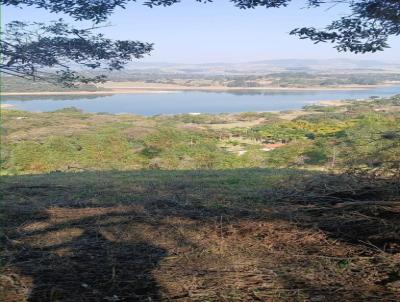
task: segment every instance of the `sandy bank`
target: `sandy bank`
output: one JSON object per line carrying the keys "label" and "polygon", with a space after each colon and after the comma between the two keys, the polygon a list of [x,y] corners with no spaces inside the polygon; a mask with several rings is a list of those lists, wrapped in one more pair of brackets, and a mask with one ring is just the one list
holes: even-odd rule
{"label": "sandy bank", "polygon": [[38,95],[42,96],[61,95],[102,95],[125,94],[136,94],[159,93],[177,93],[187,91],[230,92],[241,91],[321,91],[330,91],[357,90],[368,89],[388,86],[386,85],[368,85],[370,86],[353,85],[333,87],[270,87],[272,86],[264,87],[236,87],[214,86],[206,86],[200,87],[165,84],[150,84],[138,82],[108,82],[99,86],[99,88],[104,88],[107,90],[89,91],[58,91],[22,92],[4,92],[0,95],[7,96],[33,96]]}

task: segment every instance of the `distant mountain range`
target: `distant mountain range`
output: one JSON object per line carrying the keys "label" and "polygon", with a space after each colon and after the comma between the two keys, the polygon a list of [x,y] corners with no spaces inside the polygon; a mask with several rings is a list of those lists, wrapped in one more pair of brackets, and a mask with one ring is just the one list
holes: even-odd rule
{"label": "distant mountain range", "polygon": [[169,73],[183,73],[206,74],[238,74],[284,72],[319,72],[317,73],[334,72],[336,73],[341,72],[351,73],[360,72],[400,72],[400,62],[388,62],[372,60],[336,59],[280,59],[276,60],[253,61],[242,63],[218,63],[190,64],[168,63],[164,62],[156,63],[151,63],[138,61],[129,64],[125,71],[129,72],[133,71],[142,72]]}

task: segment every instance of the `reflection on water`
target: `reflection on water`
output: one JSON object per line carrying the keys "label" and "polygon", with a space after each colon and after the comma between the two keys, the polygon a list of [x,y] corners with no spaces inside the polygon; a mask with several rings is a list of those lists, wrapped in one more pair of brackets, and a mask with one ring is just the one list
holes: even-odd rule
{"label": "reflection on water", "polygon": [[306,105],[326,100],[364,99],[373,96],[390,96],[400,93],[400,86],[383,87],[359,90],[253,90],[249,89],[226,91],[184,91],[176,93],[147,93],[141,94],[87,95],[29,96],[2,96],[2,104],[12,105],[19,109],[31,111],[52,111],[68,107],[76,107],[86,112],[129,113],[145,115],[191,113],[191,112],[208,113],[223,113],[254,111],[278,111],[299,109]]}

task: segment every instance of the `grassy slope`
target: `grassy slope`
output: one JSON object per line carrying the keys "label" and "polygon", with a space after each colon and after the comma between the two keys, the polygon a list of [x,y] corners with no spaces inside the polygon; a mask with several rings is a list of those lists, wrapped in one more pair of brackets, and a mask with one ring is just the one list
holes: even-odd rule
{"label": "grassy slope", "polygon": [[[3,177],[2,186],[6,217],[7,249],[3,254],[5,265],[2,278],[4,301],[26,301],[30,289],[30,301],[99,301],[118,298],[123,301],[211,301],[397,301],[400,297],[397,286],[400,268],[398,239],[392,236],[398,229],[400,210],[397,202],[362,201],[363,207],[358,201],[332,203],[332,196],[313,194],[294,197],[305,189],[295,190],[300,180],[311,188],[315,180],[329,187],[339,177],[294,170],[258,169],[223,171],[159,171],[59,173]],[[347,188],[352,186],[351,179],[343,180]]]}
{"label": "grassy slope", "polygon": [[[265,167],[294,167],[311,169],[346,168],[350,161],[372,166],[384,161],[395,161],[400,154],[400,147],[395,138],[382,139],[382,134],[398,133],[400,116],[399,97],[383,101],[348,103],[343,106],[310,106],[306,111],[282,114],[264,113],[251,113],[211,115],[187,115],[145,117],[130,115],[85,114],[73,109],[66,109],[48,113],[35,113],[13,110],[2,110],[1,119],[2,143],[1,158],[2,174],[16,174],[45,173],[55,171],[125,170],[154,168],[171,170],[256,168]],[[264,143],[282,143],[286,145],[270,152],[263,151]]]}
{"label": "grassy slope", "polygon": [[[311,129],[322,141],[308,139],[318,160],[322,156],[316,146],[326,141],[340,139],[344,127],[352,139],[378,125],[385,131],[397,129],[398,105],[394,102],[373,109],[389,112],[358,119],[358,115],[371,112],[371,103],[348,107],[345,116],[341,108],[307,108],[310,115],[298,121],[283,122],[275,115],[243,114],[239,116],[187,116],[146,118],[135,116],[90,115],[69,110],[53,113],[33,113],[3,110],[2,122],[3,163],[9,174],[27,174],[1,177],[2,224],[4,249],[1,256],[3,266],[0,278],[0,296],[5,301],[284,301],[397,301],[400,297],[400,244],[399,227],[400,213],[398,183],[323,172],[309,171],[300,163],[284,169],[276,167],[282,164],[304,144],[305,129]],[[220,137],[225,144],[233,134],[248,133],[268,138],[272,133],[280,139],[294,139],[289,147],[265,158],[266,154],[253,153],[246,159],[215,149]],[[349,151],[367,158],[377,155],[363,148]],[[396,141],[389,140],[383,151],[396,151]],[[142,170],[155,162],[165,170]],[[120,171],[125,165],[137,164],[134,171]],[[268,168],[242,168],[275,163]],[[338,113],[345,118],[343,123],[333,117]],[[331,118],[321,125],[320,115]],[[222,130],[214,125],[230,125]],[[348,125],[345,119],[358,121]],[[248,132],[242,127],[254,127]],[[333,131],[340,136],[328,136]],[[124,151],[128,157],[120,156]]]}

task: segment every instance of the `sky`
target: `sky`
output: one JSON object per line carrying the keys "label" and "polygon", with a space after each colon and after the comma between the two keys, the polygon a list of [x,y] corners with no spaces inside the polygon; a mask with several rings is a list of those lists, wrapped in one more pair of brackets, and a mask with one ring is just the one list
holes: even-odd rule
{"label": "sky", "polygon": [[[288,34],[293,28],[305,26],[323,27],[336,18],[343,16],[346,12],[346,6],[337,6],[333,8],[304,9],[304,0],[295,0],[288,8],[270,9],[260,8],[248,10],[240,10],[227,0],[216,0],[212,3],[206,4],[198,3],[193,0],[185,0],[181,3],[167,8],[163,7],[149,8],[137,3],[129,3],[125,9],[117,9],[107,22],[110,26],[98,30],[111,38],[137,40],[154,43],[155,48],[151,55],[145,58],[142,62],[158,62],[189,63],[193,64],[219,62],[228,62],[232,63],[276,59],[321,59],[346,58],[391,61],[400,61],[400,37],[390,39],[391,48],[379,53],[373,54],[357,55],[346,53],[339,53],[328,43],[321,43],[316,45],[309,41],[299,39]],[[2,7],[2,24],[6,23],[12,20],[35,21],[46,21],[55,20],[61,17],[79,27],[86,27],[91,24],[87,22],[77,22],[67,16],[59,14],[50,14],[46,10],[29,7],[18,8],[12,7]]]}

